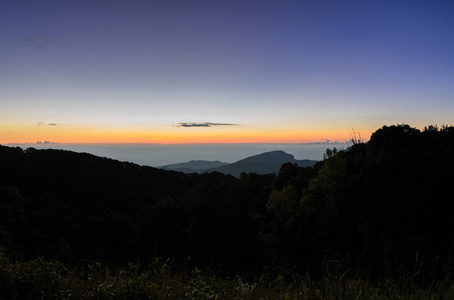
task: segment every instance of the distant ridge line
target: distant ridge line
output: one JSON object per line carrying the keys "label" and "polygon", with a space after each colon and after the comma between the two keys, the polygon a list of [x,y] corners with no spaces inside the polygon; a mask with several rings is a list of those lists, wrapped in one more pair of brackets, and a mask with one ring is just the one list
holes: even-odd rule
{"label": "distant ridge line", "polygon": [[188,162],[167,165],[158,167],[167,170],[179,171],[186,173],[202,173],[219,172],[225,174],[230,174],[238,178],[242,172],[262,174],[277,173],[282,165],[286,163],[291,163],[296,164],[301,167],[308,167],[312,166],[319,161],[306,159],[300,160],[296,160],[293,155],[287,153],[281,150],[275,150],[248,157],[229,164],[224,162],[216,161],[192,160]]}

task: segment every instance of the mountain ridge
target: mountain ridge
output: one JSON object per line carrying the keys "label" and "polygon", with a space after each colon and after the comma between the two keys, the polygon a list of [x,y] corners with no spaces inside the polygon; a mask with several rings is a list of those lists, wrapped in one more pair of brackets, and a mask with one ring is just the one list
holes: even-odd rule
{"label": "mountain ridge", "polygon": [[212,161],[202,160],[191,160],[191,161],[180,163],[170,164],[162,166],[156,167],[166,170],[172,170],[177,171],[182,169],[197,170],[201,170],[219,167],[225,165],[229,164],[228,163],[219,161],[219,160]]}
{"label": "mountain ridge", "polygon": [[202,165],[202,162],[206,165],[217,162],[222,163],[218,161],[197,161],[193,160],[187,162],[168,165],[158,167],[167,170],[172,170],[187,173],[202,173],[219,172],[225,174],[229,174],[238,177],[244,172],[247,173],[256,173],[260,174],[277,173],[282,165],[286,163],[291,163],[296,164],[301,167],[313,166],[317,161],[308,159],[296,160],[292,154],[289,154],[281,150],[274,150],[251,156],[245,158],[232,163],[224,163],[218,166],[209,168],[197,168],[198,165]]}

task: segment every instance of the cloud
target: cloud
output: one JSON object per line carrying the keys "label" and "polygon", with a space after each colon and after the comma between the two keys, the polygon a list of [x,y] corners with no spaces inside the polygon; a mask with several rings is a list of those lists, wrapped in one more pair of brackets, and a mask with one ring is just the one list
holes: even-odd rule
{"label": "cloud", "polygon": [[29,44],[35,45],[37,48],[41,49],[45,46],[47,46],[54,43],[66,43],[66,41],[61,39],[55,38],[51,38],[46,36],[38,35],[27,35],[22,37],[23,41]]}
{"label": "cloud", "polygon": [[42,122],[41,121],[37,123],[37,126],[47,126],[45,125],[50,126],[59,126],[59,124],[52,122],[48,123],[44,122]]}
{"label": "cloud", "polygon": [[43,141],[37,141],[36,143],[37,145],[46,144],[46,145],[49,144],[58,144],[58,143],[47,141],[41,142]]}
{"label": "cloud", "polygon": [[36,36],[28,35],[22,37],[22,40],[27,43],[32,44],[41,49],[43,46],[48,45],[51,41],[48,37],[42,36]]}
{"label": "cloud", "polygon": [[175,126],[178,127],[206,127],[225,126],[234,126],[239,124],[221,123],[213,123],[209,122],[199,123],[189,123],[185,122],[183,123],[179,123]]}

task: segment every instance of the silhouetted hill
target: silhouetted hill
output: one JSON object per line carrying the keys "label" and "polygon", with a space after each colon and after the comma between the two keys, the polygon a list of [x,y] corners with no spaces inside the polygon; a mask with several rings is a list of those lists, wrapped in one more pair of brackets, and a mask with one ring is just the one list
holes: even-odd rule
{"label": "silhouetted hill", "polygon": [[[217,161],[213,162],[203,161],[191,161],[189,162],[163,166],[160,168],[184,172],[187,173],[202,173],[219,172],[225,174],[229,174],[239,178],[241,172],[263,174],[277,173],[283,164],[288,163],[297,164],[301,167],[313,166],[318,161],[312,160],[296,160],[294,156],[283,151],[278,150],[264,153],[249,157],[230,164]],[[217,166],[209,166],[209,164],[220,164]]]}
{"label": "silhouetted hill", "polygon": [[210,169],[222,166],[229,164],[227,163],[218,161],[192,160],[191,161],[182,163],[171,164],[163,166],[157,167],[166,170],[171,170],[183,172],[188,173],[196,172],[197,170],[201,170]]}
{"label": "silhouetted hill", "polygon": [[313,166],[317,161],[313,160],[296,160],[293,155],[287,153],[283,151],[278,150],[264,153],[246,158],[238,161],[234,163],[207,170],[206,172],[216,171],[221,173],[228,174],[239,177],[242,172],[249,173],[266,174],[273,173],[277,173],[283,164],[288,163],[297,164],[301,167]]}
{"label": "silhouetted hill", "polygon": [[126,209],[134,202],[149,204],[155,202],[164,197],[179,197],[191,186],[191,176],[177,172],[164,170],[100,157],[86,153],[78,153],[70,151],[49,149],[44,150],[13,148],[0,146],[0,184],[19,188],[23,195],[49,197],[55,197],[61,200],[76,201],[84,201],[88,202],[92,199],[100,200],[105,199],[107,205],[113,206],[125,200]]}
{"label": "silhouetted hill", "polygon": [[[152,208],[162,201],[169,205],[186,193],[198,179],[198,175],[163,170],[95,156],[90,154],[59,150],[44,150],[13,148],[0,145],[0,246],[6,247],[12,253],[19,253],[23,257],[33,257],[38,254],[43,256],[52,257],[56,255],[62,259],[70,257],[74,262],[81,258],[114,261],[120,260],[126,257],[137,257],[139,251],[150,251],[146,243],[139,248],[138,241],[148,240],[146,231],[151,225],[143,225],[138,216],[144,212],[154,215]],[[152,229],[164,227],[161,232],[171,235],[172,230],[181,226],[170,218]],[[154,251],[164,248],[173,249],[173,244],[164,238],[159,242],[157,238],[153,237],[160,246],[153,246]],[[160,207],[158,215],[165,215]]]}
{"label": "silhouetted hill", "polygon": [[[0,251],[20,260],[41,256],[73,264],[95,260],[118,264],[137,261],[150,262],[156,257],[171,258],[191,270],[202,267],[226,273],[237,270],[250,274],[279,270],[308,275],[319,281],[327,268],[341,276],[349,269],[353,276],[362,276],[379,283],[388,278],[397,278],[431,288],[436,287],[439,282],[450,282],[454,273],[454,219],[452,215],[451,187],[454,180],[454,127],[429,126],[422,131],[406,125],[384,127],[374,132],[367,144],[356,141],[345,150],[327,149],[323,160],[312,167],[298,167],[314,161],[299,161],[282,151],[274,151],[250,157],[231,164],[212,169],[218,171],[199,175],[157,169],[69,151],[12,148],[0,146]],[[273,172],[273,164],[279,171],[275,174],[256,174]],[[222,174],[221,171],[233,174],[240,177]]]}

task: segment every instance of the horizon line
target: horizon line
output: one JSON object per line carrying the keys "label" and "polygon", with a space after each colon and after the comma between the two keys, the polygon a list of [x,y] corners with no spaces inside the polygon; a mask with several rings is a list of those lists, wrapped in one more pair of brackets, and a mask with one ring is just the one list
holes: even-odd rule
{"label": "horizon line", "polygon": [[33,146],[44,146],[67,145],[160,145],[164,146],[169,145],[233,145],[231,144],[240,145],[242,144],[247,145],[274,144],[278,144],[283,145],[283,144],[294,145],[330,145],[343,144],[347,144],[351,141],[346,141],[342,142],[338,141],[330,141],[326,142],[187,142],[173,143],[139,142],[40,142],[7,143],[0,143],[0,145],[9,146],[18,146],[22,145]]}

